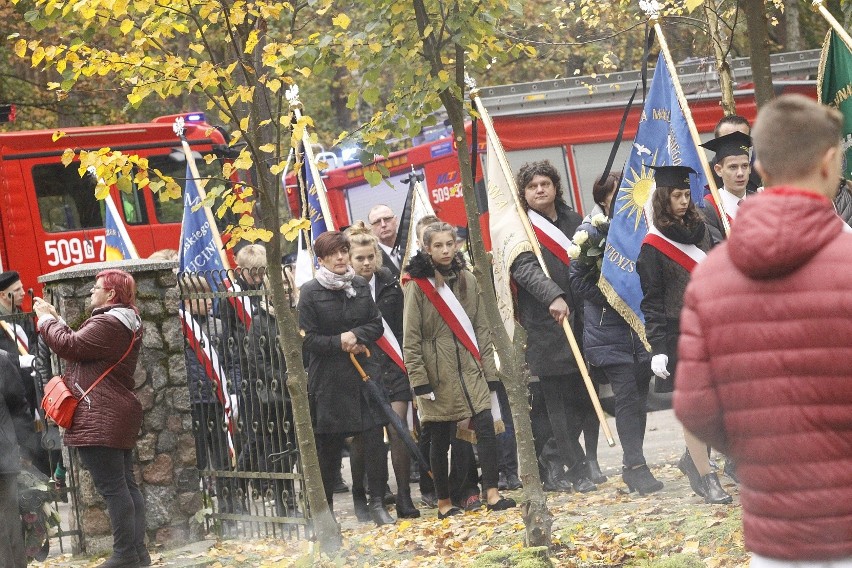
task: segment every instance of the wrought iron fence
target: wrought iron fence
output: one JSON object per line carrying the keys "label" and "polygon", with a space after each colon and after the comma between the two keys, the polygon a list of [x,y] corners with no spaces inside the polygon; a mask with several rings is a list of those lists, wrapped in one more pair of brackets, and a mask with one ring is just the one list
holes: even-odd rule
{"label": "wrought iron fence", "polygon": [[179,273],[180,313],[184,331],[186,367],[198,467],[208,510],[207,519],[213,529],[228,537],[256,534],[271,536],[300,536],[308,527],[306,501],[290,400],[286,388],[287,368],[278,340],[277,322],[268,291],[268,282],[262,270]]}

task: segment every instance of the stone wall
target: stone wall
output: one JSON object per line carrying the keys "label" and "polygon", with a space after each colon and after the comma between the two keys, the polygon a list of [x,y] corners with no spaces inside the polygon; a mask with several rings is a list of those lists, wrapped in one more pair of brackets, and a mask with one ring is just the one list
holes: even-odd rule
{"label": "stone wall", "polygon": [[[137,301],[144,324],[143,344],[135,377],[136,393],[144,409],[143,424],[136,450],[136,476],[144,496],[147,509],[147,529],[149,541],[167,546],[202,538],[203,527],[192,518],[202,507],[184,359],[184,341],[178,315],[179,293],[176,283],[175,262],[134,260],[80,265],[42,276],[39,280],[45,285],[44,297],[53,304],[72,328],[77,328],[89,315],[88,303],[97,273],[107,268],[119,268],[133,274],[137,284]],[[74,460],[78,489],[71,494],[80,512],[80,528],[85,536],[85,552],[92,553],[111,549],[112,542],[110,526],[104,503],[94,488],[90,476]],[[69,457],[67,447],[64,451],[67,464]]]}

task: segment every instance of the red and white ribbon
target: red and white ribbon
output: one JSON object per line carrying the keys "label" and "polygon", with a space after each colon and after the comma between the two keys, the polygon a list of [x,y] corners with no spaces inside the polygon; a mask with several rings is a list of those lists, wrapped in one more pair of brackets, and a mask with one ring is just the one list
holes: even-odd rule
{"label": "red and white ribbon", "polygon": [[530,221],[540,244],[546,248],[566,265],[570,265],[570,258],[567,251],[571,244],[570,238],[561,231],[557,226],[535,211],[531,209],[528,212]]}
{"label": "red and white ribbon", "polygon": [[691,273],[698,263],[705,259],[708,254],[695,245],[688,245],[674,241],[666,237],[655,227],[651,226],[648,233],[643,241],[644,244],[648,244],[656,249]]}
{"label": "red and white ribbon", "polygon": [[477,361],[481,361],[481,356],[471,320],[449,287],[445,285],[437,289],[434,278],[412,278],[418,285],[436,309],[455,336]]}
{"label": "red and white ribbon", "polygon": [[384,330],[382,336],[375,343],[403,372],[408,373],[403,361],[402,350],[396,337],[383,316],[382,321]]}

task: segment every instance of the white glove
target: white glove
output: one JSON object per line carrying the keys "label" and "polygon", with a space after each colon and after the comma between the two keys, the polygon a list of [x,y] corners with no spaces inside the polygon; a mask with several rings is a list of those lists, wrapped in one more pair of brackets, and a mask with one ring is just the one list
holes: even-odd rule
{"label": "white glove", "polygon": [[237,395],[235,394],[231,394],[230,396],[231,410],[231,414],[234,421],[238,420],[239,415]]}
{"label": "white glove", "polygon": [[652,357],[651,364],[651,368],[653,373],[657,376],[664,379],[669,377],[670,375],[667,369],[668,360],[668,356],[664,354],[660,354]]}
{"label": "white glove", "polygon": [[19,357],[19,363],[21,368],[27,369],[31,368],[35,357],[29,354],[20,354]]}
{"label": "white glove", "polygon": [[432,401],[435,401],[436,399],[434,391],[430,391],[428,394],[424,395],[423,396],[423,397]]}

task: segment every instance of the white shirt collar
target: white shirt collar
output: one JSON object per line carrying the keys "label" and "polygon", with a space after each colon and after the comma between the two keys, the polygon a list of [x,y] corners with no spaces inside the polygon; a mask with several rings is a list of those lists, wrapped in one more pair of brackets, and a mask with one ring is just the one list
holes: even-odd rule
{"label": "white shirt collar", "polygon": [[373,299],[376,300],[376,277],[374,272],[369,282]]}
{"label": "white shirt collar", "polygon": [[723,187],[720,192],[720,195],[724,209],[727,215],[735,219],[738,210],[740,201],[745,198],[739,198],[725,188]]}

